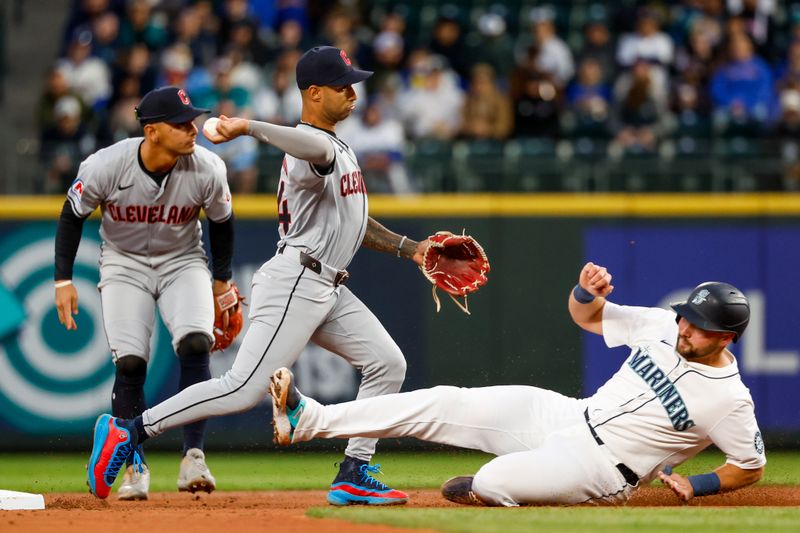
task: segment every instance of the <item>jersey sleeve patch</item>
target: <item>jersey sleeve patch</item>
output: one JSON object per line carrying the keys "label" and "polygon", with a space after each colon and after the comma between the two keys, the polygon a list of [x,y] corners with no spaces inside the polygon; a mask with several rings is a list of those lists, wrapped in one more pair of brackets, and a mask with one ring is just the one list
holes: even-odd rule
{"label": "jersey sleeve patch", "polygon": [[80,203],[83,195],[84,189],[84,185],[83,180],[79,177],[77,177],[70,186],[68,193],[68,196],[72,199]]}
{"label": "jersey sleeve patch", "polygon": [[756,452],[760,455],[764,453],[764,442],[760,431],[757,431],[754,436],[754,447]]}

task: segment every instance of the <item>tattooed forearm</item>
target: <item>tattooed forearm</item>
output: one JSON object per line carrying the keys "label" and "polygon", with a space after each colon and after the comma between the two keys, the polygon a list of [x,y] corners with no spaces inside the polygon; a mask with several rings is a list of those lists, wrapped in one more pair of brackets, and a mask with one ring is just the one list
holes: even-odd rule
{"label": "tattooed forearm", "polygon": [[417,247],[417,242],[407,237],[406,238],[391,231],[370,217],[368,221],[366,233],[361,246],[381,252],[391,254],[398,254],[398,246],[402,243],[400,250],[400,256],[411,259],[414,255]]}

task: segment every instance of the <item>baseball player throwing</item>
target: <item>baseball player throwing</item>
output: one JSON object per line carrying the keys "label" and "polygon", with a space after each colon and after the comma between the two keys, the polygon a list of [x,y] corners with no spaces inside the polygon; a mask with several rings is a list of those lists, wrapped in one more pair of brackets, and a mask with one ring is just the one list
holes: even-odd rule
{"label": "baseball player throwing", "polygon": [[[125,139],[88,157],[81,165],[77,177],[70,188],[59,219],[55,247],[55,301],[60,322],[69,330],[78,329],[72,314],[78,313],[78,294],[72,282],[73,266],[85,219],[100,205],[102,212],[100,232],[103,241],[100,262],[100,290],[105,331],[116,368],[112,397],[112,414],[130,419],[145,410],[144,386],[157,305],[171,336],[180,364],[180,389],[209,379],[209,353],[214,337],[211,332],[215,316],[213,295],[224,295],[230,292],[231,260],[233,245],[233,216],[225,166],[219,157],[194,143],[198,132],[192,120],[209,111],[193,107],[182,89],[167,86],[147,93],[137,108],[137,116],[144,129],[144,137]],[[215,481],[205,463],[203,448],[205,421],[184,426],[184,454],[177,483],[180,491],[215,490]],[[147,499],[149,487],[149,472],[139,451],[127,458],[129,465],[118,493],[120,499]],[[213,258],[213,287],[201,238],[201,225],[198,219],[201,207],[209,219],[210,242]]]}
{"label": "baseball player throwing", "polygon": [[[404,379],[406,364],[400,349],[370,310],[344,284],[349,276],[345,269],[361,246],[411,259],[420,266],[428,241],[417,242],[391,232],[369,217],[365,183],[353,150],[336,136],[334,127],[354,110],[356,97],[352,85],[369,77],[371,72],[354,69],[344,51],[331,47],[317,47],[306,52],[298,62],[296,79],[303,98],[302,123],[295,128],[225,117],[206,135],[214,142],[222,142],[246,133],[285,151],[277,194],[279,242],[277,252],[254,274],[250,299],[250,324],[231,370],[220,378],[194,385],[129,421],[102,416],[95,427],[94,446],[89,464],[89,483],[95,496],[104,497],[116,477],[116,464],[129,454],[132,446],[169,429],[205,418],[240,412],[251,408],[266,397],[270,375],[280,367],[291,366],[309,341],[337,354],[359,369],[362,375],[358,399],[398,392]],[[378,481],[371,475],[379,470],[369,464],[377,440],[369,436],[350,439],[327,499],[333,505],[363,504],[382,505],[406,503],[407,495]]]}
{"label": "baseball player throwing", "polygon": [[[610,274],[602,266],[586,263],[568,302],[573,321],[586,330],[603,336],[609,347],[628,345],[632,351],[618,372],[588,399],[572,399],[548,390],[526,386],[503,386],[469,389],[444,386],[326,406],[300,394],[293,385],[291,371],[279,368],[271,378],[276,439],[282,444],[325,438],[362,436],[377,437],[412,437],[434,442],[481,450],[498,455],[472,476],[454,477],[441,487],[445,498],[462,504],[502,506],[542,503],[623,502],[639,486],[659,477],[682,500],[743,487],[760,480],[766,460],[751,397],[740,378],[737,363],[727,346],[741,336],[749,320],[749,303],[741,292],[727,283],[709,282],[695,287],[687,301],[671,305],[675,313],[657,308],[620,306],[605,299],[613,290]],[[710,473],[684,477],[670,471],[713,443],[726,454],[727,462]]]}

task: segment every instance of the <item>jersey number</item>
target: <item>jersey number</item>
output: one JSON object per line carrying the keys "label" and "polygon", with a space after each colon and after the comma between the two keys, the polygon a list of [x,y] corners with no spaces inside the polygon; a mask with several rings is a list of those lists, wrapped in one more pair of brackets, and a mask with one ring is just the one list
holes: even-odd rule
{"label": "jersey number", "polygon": [[288,208],[288,200],[283,198],[285,181],[281,180],[279,186],[277,197],[278,211],[278,223],[282,226],[284,234],[288,232],[288,228],[291,221],[291,217]]}

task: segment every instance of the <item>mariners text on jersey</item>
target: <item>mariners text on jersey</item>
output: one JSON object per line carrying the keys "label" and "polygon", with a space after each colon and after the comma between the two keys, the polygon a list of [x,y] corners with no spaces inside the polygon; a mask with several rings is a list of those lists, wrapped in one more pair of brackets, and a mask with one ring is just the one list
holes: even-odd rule
{"label": "mariners text on jersey", "polygon": [[647,349],[639,347],[630,357],[628,365],[636,374],[640,376],[653,391],[666,411],[675,430],[684,431],[696,425],[690,417],[687,408],[678,390],[674,384],[649,356]]}

